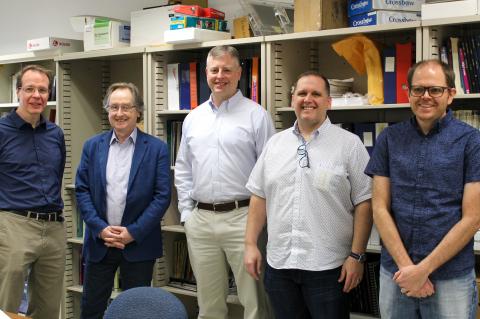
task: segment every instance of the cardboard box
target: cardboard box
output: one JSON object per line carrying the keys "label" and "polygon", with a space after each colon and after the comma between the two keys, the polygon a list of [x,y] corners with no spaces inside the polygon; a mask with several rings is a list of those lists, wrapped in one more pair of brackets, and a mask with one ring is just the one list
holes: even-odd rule
{"label": "cardboard box", "polygon": [[461,1],[454,1],[438,3],[433,3],[423,4],[421,7],[422,20],[435,19],[440,19],[453,17],[470,16],[478,14],[480,6],[480,0],[465,0]]}
{"label": "cardboard box", "polygon": [[241,16],[243,17],[235,18],[233,21],[233,26],[234,38],[244,38],[253,36],[253,34],[251,30],[249,25],[248,16]]}
{"label": "cardboard box", "polygon": [[171,18],[170,30],[174,30],[192,27],[197,28],[227,32],[227,21],[215,19],[187,16],[177,16]]}
{"label": "cardboard box", "polygon": [[211,30],[196,28],[184,28],[186,29],[170,30],[165,31],[164,38],[165,42],[174,44],[179,43],[203,42],[207,41],[222,40],[230,39],[231,37],[230,33],[228,32],[215,31]]}
{"label": "cardboard box", "polygon": [[87,51],[102,49],[107,49],[121,47],[125,47],[130,45],[130,26],[128,22],[116,20],[108,18],[95,18],[92,20],[88,21],[84,28],[84,50]]}
{"label": "cardboard box", "polygon": [[294,0],[294,32],[313,31],[328,29],[347,27],[347,0]]}
{"label": "cardboard box", "polygon": [[191,5],[197,5],[204,8],[208,7],[208,0],[169,0],[168,3],[170,5],[176,4]]}
{"label": "cardboard box", "polygon": [[203,8],[197,5],[177,5],[176,7],[175,5],[174,12],[176,13],[183,14],[191,16],[195,16],[198,17],[203,16]]}
{"label": "cardboard box", "polygon": [[164,36],[165,31],[170,30],[170,17],[174,16],[174,5],[169,5],[156,8],[147,9],[139,11],[131,12],[131,46],[141,46],[165,43]]}
{"label": "cardboard box", "polygon": [[369,12],[375,10],[398,11],[421,11],[421,6],[426,0],[348,0],[348,17]]}
{"label": "cardboard box", "polygon": [[57,50],[60,52],[72,52],[83,51],[83,41],[81,40],[68,39],[64,38],[52,37],[43,37],[41,38],[27,40],[27,51],[50,50]]}
{"label": "cardboard box", "polygon": [[349,22],[349,27],[356,27],[374,25],[409,22],[421,20],[420,13],[416,12],[392,11],[379,10],[353,16],[348,18]]}

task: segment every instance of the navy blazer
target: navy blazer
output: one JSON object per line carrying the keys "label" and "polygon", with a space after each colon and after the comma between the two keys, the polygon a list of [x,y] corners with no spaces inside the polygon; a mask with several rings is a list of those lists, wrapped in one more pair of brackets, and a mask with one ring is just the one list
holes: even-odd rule
{"label": "navy blazer", "polygon": [[[171,192],[169,153],[166,144],[159,139],[138,130],[129,178],[125,210],[120,224],[126,228],[135,240],[124,247],[123,254],[125,259],[132,262],[151,260],[161,256],[163,252],[160,222],[170,204]],[[98,262],[103,259],[108,249],[99,235],[104,228],[108,226],[106,214],[106,171],[110,141],[113,130],[94,136],[85,142],[80,163],[77,171],[75,188],[78,207],[86,224],[86,231],[84,236],[83,255],[87,261]]]}

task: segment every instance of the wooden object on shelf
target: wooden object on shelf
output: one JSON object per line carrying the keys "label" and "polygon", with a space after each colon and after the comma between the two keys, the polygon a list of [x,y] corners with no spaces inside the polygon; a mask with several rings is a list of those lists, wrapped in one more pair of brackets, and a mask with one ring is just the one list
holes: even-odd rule
{"label": "wooden object on shelf", "polygon": [[5,314],[9,316],[12,319],[31,319],[31,317],[22,316],[17,314],[14,314],[9,312],[5,312]]}
{"label": "wooden object on shelf", "polygon": [[328,29],[347,27],[347,0],[294,0],[294,32],[314,31]]}
{"label": "wooden object on shelf", "polygon": [[253,36],[253,34],[250,28],[248,18],[247,16],[243,16],[233,20],[233,37],[237,39],[240,38],[245,38]]}

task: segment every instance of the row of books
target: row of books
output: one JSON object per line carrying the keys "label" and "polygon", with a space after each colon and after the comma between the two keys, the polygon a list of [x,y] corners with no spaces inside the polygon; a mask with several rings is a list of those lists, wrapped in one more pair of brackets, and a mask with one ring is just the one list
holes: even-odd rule
{"label": "row of books", "polygon": [[167,121],[167,143],[170,153],[170,159],[171,165],[175,165],[177,154],[179,150],[181,140],[182,132],[182,127],[183,121],[175,120],[171,120]]}
{"label": "row of books", "polygon": [[[193,291],[197,290],[195,277],[192,268],[191,268],[186,239],[179,239],[174,241],[173,248],[173,266],[171,270],[169,286]],[[229,294],[237,294],[237,289],[234,277],[232,272],[230,269],[229,274]]]}
{"label": "row of books", "polygon": [[455,85],[458,94],[480,93],[480,85],[479,81],[480,77],[480,64],[479,60],[480,56],[480,35],[468,35],[461,37],[450,37],[444,41],[440,48],[440,59],[444,62],[452,66],[455,74]]}
{"label": "row of books", "polygon": [[384,48],[382,52],[383,68],[384,102],[385,104],[408,103],[407,78],[408,69],[412,66],[415,57],[414,50],[415,47],[411,41],[406,43],[397,43],[393,46]]}
{"label": "row of books", "polygon": [[379,303],[379,277],[380,263],[378,254],[369,254],[367,260],[364,265],[364,274],[363,279],[360,284],[349,293],[350,309],[353,312],[363,313],[380,318]]}
{"label": "row of books", "polygon": [[478,110],[455,110],[457,111],[453,111],[453,113],[454,117],[478,129],[480,129],[480,111]]}
{"label": "row of books", "polygon": [[[208,100],[210,96],[210,89],[208,85],[205,71],[206,67],[206,62],[195,62],[177,63],[167,64],[167,106],[168,110],[188,110],[193,109],[202,103]],[[259,88],[260,82],[260,60],[258,56],[249,58],[241,59],[242,74],[238,85],[244,96],[248,97],[257,102],[260,102],[260,92]]]}
{"label": "row of books", "polygon": [[373,123],[342,123],[338,125],[343,128],[359,136],[366,148],[370,155],[372,152],[375,145],[375,142],[378,136],[389,124],[385,122],[375,122],[377,123],[371,122]]}

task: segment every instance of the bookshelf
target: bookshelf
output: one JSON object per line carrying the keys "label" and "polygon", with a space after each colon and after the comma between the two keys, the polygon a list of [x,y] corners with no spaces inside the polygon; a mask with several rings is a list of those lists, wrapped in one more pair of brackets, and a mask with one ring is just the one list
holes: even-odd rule
{"label": "bookshelf", "polygon": [[[19,106],[13,95],[13,91],[15,91],[15,81],[16,79],[15,74],[21,70],[25,66],[31,64],[38,64],[52,71],[55,76],[56,74],[56,64],[54,60],[55,55],[50,53],[35,53],[31,52],[22,54],[6,55],[0,56],[0,117],[4,114],[9,112],[14,108]],[[56,101],[49,101],[43,114],[48,120],[51,110],[57,110],[57,106]]]}
{"label": "bookshelf", "polygon": [[[62,318],[79,318],[82,287],[79,283],[80,269],[80,260],[83,238],[77,235],[77,211],[75,202],[74,179],[84,141],[95,134],[109,129],[109,122],[101,104],[104,93],[109,84],[118,81],[129,81],[135,83],[143,93],[145,103],[144,130],[167,142],[167,121],[183,121],[189,110],[168,110],[168,97],[166,71],[166,64],[205,60],[209,49],[217,45],[233,45],[239,50],[241,57],[259,56],[260,60],[260,104],[270,112],[279,131],[292,125],[295,115],[289,105],[290,85],[301,72],[308,70],[318,70],[329,77],[338,79],[354,77],[354,91],[366,93],[367,78],[356,74],[348,63],[333,51],[330,44],[360,32],[382,45],[391,45],[398,42],[413,41],[416,61],[437,56],[438,43],[451,36],[457,36],[480,31],[480,16],[432,20],[400,24],[337,29],[189,44],[113,49],[62,54],[42,53],[30,53],[0,56],[0,112],[8,111],[19,104],[11,101],[11,75],[30,62],[40,64],[54,71],[57,77],[57,101],[48,102],[48,109],[55,108],[57,113],[56,121],[63,128],[67,145],[67,161],[65,170],[63,194],[67,233],[67,261],[65,277],[65,294]],[[170,275],[174,262],[172,248],[174,240],[185,237],[183,228],[180,224],[175,190],[172,191],[172,202],[162,222],[164,241],[164,256],[155,265],[153,285],[161,286],[177,295],[186,305],[190,317],[195,317],[196,308],[196,292],[168,286]],[[334,107],[328,113],[334,123],[369,122],[395,122],[410,117],[409,104],[384,104],[377,106],[362,106]],[[458,95],[454,101],[453,109],[477,109],[480,93]],[[241,318],[242,309],[235,295],[230,295],[227,299],[232,318]],[[378,244],[370,243],[366,251],[376,255],[381,249]],[[352,313],[351,318],[372,318],[365,314]],[[475,243],[475,253],[480,255],[480,242]],[[172,165],[172,178],[175,169]]]}

